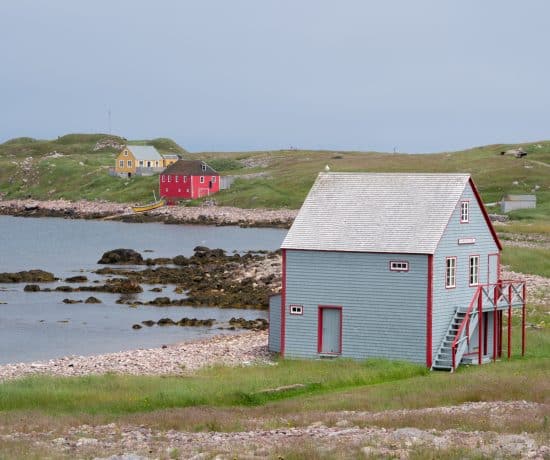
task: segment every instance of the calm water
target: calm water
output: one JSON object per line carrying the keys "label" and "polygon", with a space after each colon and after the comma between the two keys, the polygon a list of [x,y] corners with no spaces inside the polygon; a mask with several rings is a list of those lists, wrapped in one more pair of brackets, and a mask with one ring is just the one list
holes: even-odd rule
{"label": "calm water", "polygon": [[[23,291],[25,283],[0,284],[0,302],[8,302],[0,305],[0,363],[38,360],[74,354],[85,355],[137,348],[143,348],[221,333],[217,328],[152,327],[134,331],[131,326],[144,320],[157,320],[165,316],[176,320],[183,317],[212,318],[225,323],[233,316],[241,316],[249,319],[267,316],[265,311],[252,310],[184,307],[152,307],[142,306],[135,308],[114,303],[120,295],[114,294],[77,292],[27,293]],[[53,272],[59,279],[81,273],[91,280],[101,278],[90,272],[100,267],[96,263],[105,251],[121,247],[135,249],[145,257],[172,257],[179,254],[192,255],[194,246],[201,245],[233,251],[243,251],[251,249],[277,249],[280,245],[287,231],[278,229],[243,229],[236,227],[191,226],[152,224],[129,224],[112,222],[0,216],[0,272],[11,272],[38,268]],[[173,286],[167,285],[161,293],[147,292],[154,286],[144,285],[145,292],[137,296],[137,300],[148,300],[158,296],[178,297],[173,291]],[[103,304],[63,304],[63,298],[84,299],[92,294],[101,300]],[[43,286],[54,287],[62,283],[44,283]]]}

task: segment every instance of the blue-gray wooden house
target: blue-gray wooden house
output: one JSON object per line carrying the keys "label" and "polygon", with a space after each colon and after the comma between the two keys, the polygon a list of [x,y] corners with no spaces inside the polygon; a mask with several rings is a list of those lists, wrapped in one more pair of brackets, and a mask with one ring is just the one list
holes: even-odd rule
{"label": "blue-gray wooden house", "polygon": [[[470,176],[465,174],[320,173],[282,245],[282,293],[270,299],[269,349],[291,358],[347,357],[359,359],[378,357],[424,363],[428,368],[453,370],[462,362],[480,364],[501,357],[504,339],[510,356],[511,322],[507,321],[503,339],[504,315],[510,316],[513,308],[522,308],[524,333],[525,323],[525,282],[500,280],[500,258],[501,244]],[[523,333],[522,351],[526,347]]]}

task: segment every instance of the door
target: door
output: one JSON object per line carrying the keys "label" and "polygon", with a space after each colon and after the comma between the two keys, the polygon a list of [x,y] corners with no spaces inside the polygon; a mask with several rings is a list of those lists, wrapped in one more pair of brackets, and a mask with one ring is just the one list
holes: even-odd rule
{"label": "door", "polygon": [[341,308],[329,307],[320,307],[320,312],[319,316],[320,322],[319,353],[335,354],[341,354],[341,317],[342,313]]}
{"label": "door", "polygon": [[500,277],[499,268],[500,270],[500,261],[499,259],[500,257],[498,253],[496,254],[488,254],[488,271],[487,284],[493,284],[497,283]]}

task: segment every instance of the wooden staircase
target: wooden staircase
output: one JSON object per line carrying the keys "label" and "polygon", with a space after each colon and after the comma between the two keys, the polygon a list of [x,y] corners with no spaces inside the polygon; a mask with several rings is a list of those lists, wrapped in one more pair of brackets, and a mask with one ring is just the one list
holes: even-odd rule
{"label": "wooden staircase", "polygon": [[[461,326],[464,322],[467,314],[466,310],[457,309],[452,319],[446,335],[442,341],[433,363],[432,369],[436,370],[453,372],[453,344],[455,341],[460,330]],[[470,333],[472,335],[477,325],[477,315],[476,313],[475,324],[470,324]],[[467,341],[469,343],[469,336]],[[470,318],[471,323],[472,318]]]}
{"label": "wooden staircase", "polygon": [[[511,323],[512,308],[522,308],[522,356],[525,350],[525,319],[526,297],[526,283],[522,280],[500,280],[498,283],[478,286],[467,309],[459,307],[454,314],[447,332],[440,345],[432,366],[432,370],[438,370],[452,372],[459,366],[470,345],[470,341],[477,333],[479,345],[482,340],[482,332],[479,326],[483,312],[492,312],[496,315],[497,310],[508,310],[508,357],[510,357]],[[483,363],[482,349],[478,346],[478,364]],[[493,359],[496,359],[496,353],[493,349]]]}

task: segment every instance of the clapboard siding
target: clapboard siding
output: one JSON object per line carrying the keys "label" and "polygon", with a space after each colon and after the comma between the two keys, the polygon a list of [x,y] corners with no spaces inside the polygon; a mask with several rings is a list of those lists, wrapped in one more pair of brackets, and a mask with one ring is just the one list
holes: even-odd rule
{"label": "clapboard siding", "polygon": [[[483,284],[487,283],[488,277],[489,254],[498,254],[499,250],[487,224],[470,183],[468,183],[455,209],[434,255],[433,284],[433,330],[432,353],[436,352],[448,330],[450,322],[457,307],[468,307],[477,287],[469,287],[469,255],[480,255],[480,262],[479,281]],[[453,257],[457,257],[456,288],[450,289],[445,288],[446,257]],[[460,204],[461,200],[469,200],[470,205],[470,216],[469,223],[460,223]],[[459,238],[471,238],[475,238],[475,244],[458,244]],[[491,275],[490,283],[496,283],[498,274],[496,268]]]}
{"label": "clapboard siding", "polygon": [[[427,274],[427,255],[391,254],[287,250],[286,263],[286,324],[285,357],[318,357],[318,306],[342,306],[342,356],[360,359],[371,357],[380,357],[425,362]],[[389,270],[390,260],[406,260],[410,263],[408,272],[394,272]],[[288,309],[289,304],[303,305],[303,315],[290,315]]]}
{"label": "clapboard siding", "polygon": [[269,330],[268,347],[269,351],[276,352],[280,352],[280,348],[281,316],[281,295],[274,295],[269,297]]}

